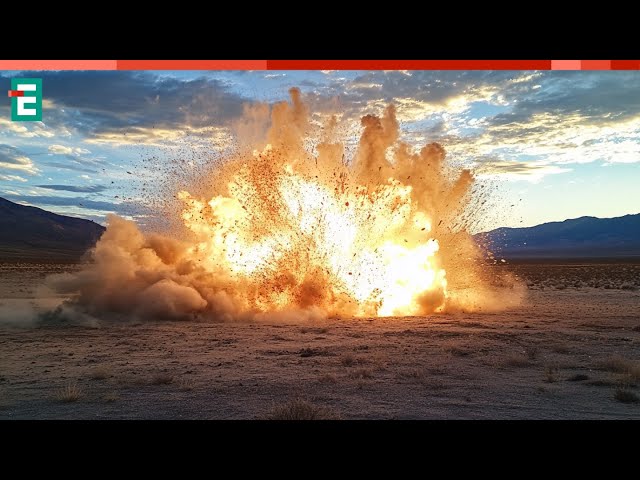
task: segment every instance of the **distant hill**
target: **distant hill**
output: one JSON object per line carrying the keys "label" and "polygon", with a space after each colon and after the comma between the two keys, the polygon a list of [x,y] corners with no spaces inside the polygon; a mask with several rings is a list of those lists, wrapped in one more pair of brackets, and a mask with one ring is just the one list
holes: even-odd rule
{"label": "distant hill", "polygon": [[49,260],[54,261],[77,260],[90,248],[95,244],[105,230],[102,226],[92,221],[55,214],[35,207],[30,207],[17,204],[0,197],[0,260]]}
{"label": "distant hill", "polygon": [[[640,214],[611,218],[584,217],[557,222],[552,222],[526,228],[502,228],[475,235],[476,242],[485,246],[498,258],[513,259],[587,259],[610,258],[640,258]],[[104,231],[104,227],[92,221],[55,214],[38,208],[20,205],[0,197],[0,260],[49,261],[73,261],[79,259],[89,248],[93,247]]]}
{"label": "distant hill", "polygon": [[501,228],[474,236],[479,243],[485,245],[497,256],[508,259],[563,258],[569,259],[574,258],[640,258],[640,214],[611,218],[582,217],[558,222],[552,222],[526,228]]}

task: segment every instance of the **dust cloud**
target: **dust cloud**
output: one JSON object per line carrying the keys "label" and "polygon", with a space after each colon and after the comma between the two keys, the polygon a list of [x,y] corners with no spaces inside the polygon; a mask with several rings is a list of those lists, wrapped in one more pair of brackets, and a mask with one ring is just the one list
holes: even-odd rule
{"label": "dust cloud", "polygon": [[330,316],[351,317],[410,316],[462,311],[493,311],[518,305],[525,289],[512,277],[487,267],[481,251],[466,229],[474,214],[469,210],[473,172],[448,165],[444,147],[434,142],[417,148],[401,140],[401,130],[392,104],[379,116],[362,116],[359,142],[351,155],[336,115],[313,116],[298,89],[290,89],[290,99],[271,106],[260,104],[246,106],[244,117],[233,125],[238,147],[232,156],[205,169],[197,185],[170,193],[181,201],[181,234],[143,233],[134,222],[110,214],[106,230],[80,272],[51,276],[46,283],[59,294],[70,296],[64,307],[98,319],[155,319],[221,321],[268,319],[316,319]]}

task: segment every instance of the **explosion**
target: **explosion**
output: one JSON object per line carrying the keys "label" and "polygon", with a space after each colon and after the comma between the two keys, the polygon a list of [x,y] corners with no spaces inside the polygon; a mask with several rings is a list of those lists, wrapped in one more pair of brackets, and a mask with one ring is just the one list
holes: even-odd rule
{"label": "explosion", "polygon": [[[495,296],[481,270],[481,254],[461,224],[473,179],[470,170],[456,171],[445,162],[445,150],[434,142],[415,152],[411,145],[399,140],[399,125],[392,105],[380,117],[368,115],[361,119],[362,131],[355,154],[350,157],[338,134],[336,116],[331,117],[322,125],[313,122],[297,88],[291,90],[291,101],[272,106],[267,136],[218,166],[203,180],[210,195],[190,193],[185,187],[175,195],[183,205],[181,217],[187,234],[180,240],[156,234],[142,234],[133,222],[112,216],[86,267],[77,274],[58,277],[51,282],[58,290],[74,294],[70,304],[91,315],[132,315],[143,318],[208,318],[224,320],[295,312],[307,315],[376,316],[414,316],[459,309],[479,310],[494,304]],[[247,118],[255,111],[247,108]]]}

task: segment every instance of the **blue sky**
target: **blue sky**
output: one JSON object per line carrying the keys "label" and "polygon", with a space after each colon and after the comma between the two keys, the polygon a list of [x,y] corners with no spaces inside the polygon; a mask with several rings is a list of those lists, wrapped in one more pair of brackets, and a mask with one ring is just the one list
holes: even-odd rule
{"label": "blue sky", "polygon": [[[242,113],[244,104],[256,101],[271,103],[285,99],[289,87],[298,86],[318,115],[339,112],[346,128],[356,136],[361,115],[380,112],[389,103],[395,103],[405,139],[419,146],[435,140],[443,144],[453,164],[473,167],[478,179],[491,187],[492,199],[481,229],[503,226],[524,226],[586,215],[608,217],[640,212],[640,71],[359,71],[81,72],[61,71],[57,72],[0,72],[0,91],[9,90],[11,77],[34,77],[43,78],[44,122],[10,122],[10,98],[0,104],[0,196],[17,202],[102,222],[109,211],[142,221],[151,214],[149,190],[182,161],[188,167],[230,150],[234,144],[230,126]],[[144,170],[144,165],[164,164],[166,168]]]}

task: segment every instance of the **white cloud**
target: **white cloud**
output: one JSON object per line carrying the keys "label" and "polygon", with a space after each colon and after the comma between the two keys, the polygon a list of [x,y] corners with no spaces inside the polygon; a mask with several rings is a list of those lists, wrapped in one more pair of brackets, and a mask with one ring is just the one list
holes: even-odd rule
{"label": "white cloud", "polygon": [[8,175],[0,174],[0,180],[8,181],[12,181],[27,182],[27,179],[24,178],[18,175]]}
{"label": "white cloud", "polygon": [[4,118],[0,118],[0,132],[8,132],[15,136],[23,138],[50,138],[55,136],[54,132],[42,122],[14,122]]}
{"label": "white cloud", "polygon": [[496,160],[485,162],[478,166],[476,172],[478,177],[485,178],[494,178],[502,180],[515,181],[528,181],[532,183],[539,183],[545,176],[549,175],[565,173],[571,171],[571,169],[543,163],[544,162],[529,162],[507,161]]}
{"label": "white cloud", "polygon": [[48,147],[48,152],[52,154],[67,155],[72,155],[77,156],[91,153],[90,150],[84,148],[78,147],[70,147],[57,144],[53,144]]}
{"label": "white cloud", "polygon": [[48,147],[48,151],[53,154],[69,155],[73,153],[73,148],[55,144]]}
{"label": "white cloud", "polygon": [[206,127],[202,128],[188,127],[184,127],[180,129],[168,129],[141,127],[128,129],[127,134],[108,132],[96,134],[93,138],[85,140],[89,144],[109,144],[114,146],[137,145],[165,147],[183,147],[185,139],[189,139],[190,144],[195,146],[197,142],[215,148],[225,148],[231,144],[231,134],[229,129],[225,127]]}
{"label": "white cloud", "polygon": [[16,171],[33,175],[38,173],[39,170],[31,159],[18,149],[8,145],[0,145],[0,170],[10,170],[9,174],[13,176],[15,170]]}

